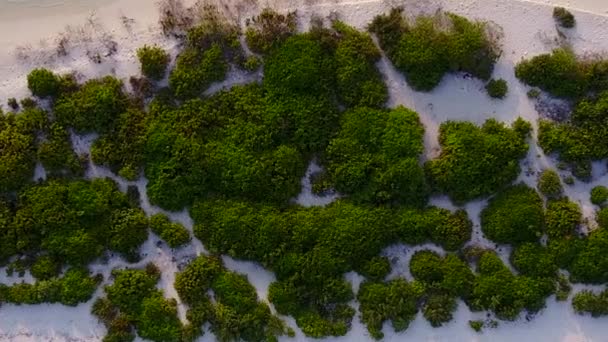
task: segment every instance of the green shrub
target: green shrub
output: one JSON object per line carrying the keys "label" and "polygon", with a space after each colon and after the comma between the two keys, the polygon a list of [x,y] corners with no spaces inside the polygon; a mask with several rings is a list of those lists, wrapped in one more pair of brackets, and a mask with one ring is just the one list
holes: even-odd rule
{"label": "green shrub", "polygon": [[576,23],[574,15],[569,11],[566,9],[562,7],[555,7],[553,11],[553,16],[557,23],[562,27],[566,28],[570,28],[574,27]]}
{"label": "green shrub", "polygon": [[126,110],[128,103],[127,98],[123,91],[123,87],[122,82],[115,78],[108,76],[101,79],[95,79],[87,81],[77,92],[66,94],[58,99],[54,106],[54,113],[58,122],[65,126],[73,127],[78,133],[101,132],[105,132],[112,128],[112,126],[118,116]]}
{"label": "green shrub", "polygon": [[[369,30],[378,36],[380,44],[396,67],[405,74],[409,84],[416,90],[423,91],[430,91],[438,85],[446,72],[466,72],[484,80],[488,80],[492,73],[494,65],[500,54],[497,44],[490,36],[490,29],[486,23],[480,22],[472,22],[463,17],[450,13],[438,13],[434,16],[423,16],[416,18],[413,24],[404,19],[401,13],[402,9],[392,9],[389,15],[378,15],[369,26]],[[447,30],[441,22],[449,22]]]}
{"label": "green shrub", "polygon": [[297,18],[295,12],[289,12],[284,15],[276,12],[270,8],[264,8],[260,14],[248,21],[248,27],[245,33],[246,41],[249,48],[255,52],[264,54],[269,52],[274,47],[278,46],[288,38],[296,33],[297,25]]}
{"label": "green shrub", "polygon": [[598,185],[600,186],[596,186],[591,190],[590,197],[591,203],[592,203],[599,206],[603,206],[606,202],[608,199],[608,188],[604,186]]}
{"label": "green shrub", "polygon": [[[608,266],[608,257],[605,252],[608,247],[608,233],[604,225],[602,227],[591,232],[586,239],[577,241],[575,245],[571,247],[573,256],[571,256],[567,268],[570,272],[570,277],[573,282],[577,282],[597,284],[601,284],[608,281],[608,275],[605,271]],[[604,222],[600,222],[602,225]]]}
{"label": "green shrub", "polygon": [[152,231],[166,241],[168,245],[172,248],[176,248],[181,246],[187,243],[191,240],[190,235],[188,231],[183,225],[176,223],[170,222],[167,216],[163,214],[155,214],[150,219],[150,227]]}
{"label": "green shrub", "polygon": [[487,84],[486,86],[486,90],[489,96],[493,98],[502,99],[506,96],[508,91],[508,87],[507,83],[504,79],[500,79],[496,80],[495,79],[491,79]]}
{"label": "green shrub", "polygon": [[122,254],[129,260],[138,260],[139,257],[138,248],[148,238],[148,220],[141,209],[124,209],[126,210],[115,211],[111,218],[109,233],[109,248]]}
{"label": "green shrub", "polygon": [[589,290],[582,290],[574,296],[572,301],[572,305],[575,311],[579,314],[590,313],[592,317],[599,317],[608,315],[608,290],[604,290],[598,294],[596,294]]}
{"label": "green shrub", "polygon": [[409,283],[402,279],[396,279],[386,283],[364,282],[361,286],[357,295],[357,299],[360,304],[361,320],[366,326],[372,337],[376,339],[383,339],[382,326],[385,321],[390,320],[393,328],[397,332],[404,331],[414,319],[418,311],[417,303],[423,293],[423,289],[415,283]]}
{"label": "green shrub", "polygon": [[511,187],[501,192],[489,201],[488,206],[484,208],[481,214],[481,228],[486,237],[493,241],[500,243],[515,244],[538,241],[542,233],[544,222],[543,202],[537,192],[523,184],[519,184]]}
{"label": "green shrub", "polygon": [[37,154],[38,159],[44,167],[48,176],[82,176],[84,171],[80,161],[73,148],[70,138],[68,130],[55,122],[50,125],[46,136],[47,140],[39,144]]}
{"label": "green shrub", "polygon": [[55,97],[59,95],[61,90],[61,84],[60,77],[56,75],[48,69],[40,68],[39,69],[35,69],[30,72],[27,77],[28,85],[29,90],[31,91],[33,95],[43,98],[48,97]]}
{"label": "green shrub", "polygon": [[580,207],[577,204],[566,199],[562,199],[564,200],[552,201],[548,203],[545,216],[546,231],[549,238],[571,237],[575,235],[576,231],[582,220],[582,215]]}
{"label": "green shrub", "polygon": [[423,315],[430,323],[432,327],[439,327],[453,319],[453,313],[457,307],[456,299],[452,296],[444,294],[431,294],[426,300],[422,309]]}
{"label": "green shrub", "polygon": [[145,45],[145,46],[137,50],[137,54],[139,61],[141,65],[141,70],[142,74],[150,78],[155,80],[159,80],[163,78],[165,74],[170,58],[166,51],[161,48],[157,46],[149,46]]}
{"label": "green shrub", "polygon": [[386,276],[390,273],[391,267],[388,258],[384,257],[376,256],[371,259],[363,265],[361,270],[358,272],[371,281],[383,281]]}
{"label": "green shrub", "polygon": [[524,243],[514,249],[510,257],[511,262],[516,269],[523,275],[537,278],[548,277],[556,277],[558,267],[555,262],[554,257],[547,248],[535,243]]}
{"label": "green shrub", "polygon": [[555,199],[561,196],[563,191],[560,178],[558,174],[553,170],[544,170],[539,177],[537,186],[539,191],[549,199]]}
{"label": "green shrub", "polygon": [[492,119],[488,119],[481,128],[469,122],[458,122],[450,121],[442,123],[440,127],[439,139],[442,149],[439,158],[427,162],[426,171],[432,187],[438,192],[447,193],[454,202],[461,203],[492,194],[514,181],[520,172],[519,160],[524,157],[528,148],[525,140],[528,135],[527,128],[522,127],[523,120],[516,121],[511,129]]}
{"label": "green shrub", "polygon": [[31,268],[31,274],[38,280],[46,280],[56,276],[59,274],[59,266],[57,262],[48,256],[42,256],[37,258]]}
{"label": "green shrub", "polygon": [[428,190],[424,173],[417,160],[423,149],[422,139],[424,131],[417,114],[403,107],[399,107],[390,111],[358,108],[344,114],[338,136],[330,142],[326,154],[328,174],[338,192],[350,196],[355,202],[400,204],[421,207],[427,203]]}
{"label": "green shrub", "polygon": [[483,321],[479,320],[469,320],[469,325],[474,331],[479,332],[483,329],[484,323]]}

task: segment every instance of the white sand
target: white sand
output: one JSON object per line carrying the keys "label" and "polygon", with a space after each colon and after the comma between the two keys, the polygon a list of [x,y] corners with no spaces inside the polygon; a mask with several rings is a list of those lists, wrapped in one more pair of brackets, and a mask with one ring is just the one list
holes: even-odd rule
{"label": "white sand", "polygon": [[[572,45],[578,53],[608,52],[608,2],[601,0],[539,0],[535,1],[473,0],[409,0],[404,2],[408,13],[430,12],[442,8],[473,18],[492,21],[503,28],[504,52],[496,67],[495,77],[501,77],[509,81],[510,93],[504,101],[491,100],[486,94],[480,81],[455,75],[447,76],[438,88],[429,94],[414,92],[385,57],[378,64],[389,85],[391,106],[402,104],[419,112],[427,132],[425,136],[426,159],[438,155],[437,131],[440,123],[446,120],[466,120],[481,123],[490,116],[510,123],[520,115],[534,124],[539,116],[532,103],[526,96],[527,88],[518,82],[513,75],[513,66],[522,58],[549,51],[556,45],[551,40],[557,35],[549,4],[558,4],[575,9],[577,27],[569,34]],[[44,66],[61,72],[76,71],[84,78],[112,73],[124,79],[139,72],[134,50],[144,44],[157,43],[175,53],[176,42],[161,37],[157,25],[157,11],[152,0],[116,0],[112,1],[82,0],[47,0],[45,6],[20,6],[4,2],[0,3],[0,88],[0,103],[11,97],[21,98],[28,95],[25,78],[31,67]],[[467,320],[484,318],[482,313],[472,313],[461,303],[453,321],[444,327],[435,330],[419,315],[407,331],[401,334],[393,334],[390,327],[385,327],[386,341],[605,341],[608,331],[606,320],[574,315],[569,302],[559,304],[550,298],[547,308],[530,323],[522,319],[511,323],[500,322],[500,328],[477,334],[468,327]],[[5,305],[0,308],[0,341],[99,341],[106,330],[89,314],[91,301],[75,308],[58,305],[23,306]],[[302,18],[301,26],[306,28],[307,18],[314,13],[325,16],[335,11],[344,21],[363,28],[375,15],[385,12],[393,5],[405,5],[399,0],[370,0],[354,1],[332,0],[268,0],[263,3],[279,9],[297,9]],[[207,251],[196,238],[187,246],[173,252],[164,244],[157,245],[158,238],[152,234],[142,249],[144,259],[137,266],[153,261],[163,270],[160,286],[168,297],[176,297],[173,283],[175,271],[193,257]],[[578,182],[565,188],[567,195],[582,205],[586,218],[592,218],[596,208],[589,203],[589,189],[598,184],[608,184],[608,172],[601,162],[594,165],[593,182],[585,184]],[[225,265],[231,269],[247,274],[262,299],[275,276],[255,263],[238,261],[225,257]],[[537,144],[531,141],[531,149],[519,179],[534,187],[538,171],[555,166],[555,160],[544,156]],[[391,258],[394,268],[391,277],[400,276],[411,278],[407,265],[413,252],[422,248],[397,245],[386,249],[383,253]],[[113,177],[124,191],[128,185],[137,185],[142,195],[142,206],[148,215],[164,211],[151,205],[145,195],[146,179],[128,183],[102,167],[92,167],[87,177]],[[53,56],[59,32],[64,31],[66,26],[83,27],[91,10],[95,12],[93,26],[89,24],[73,40],[66,57]],[[479,226],[479,214],[487,201],[470,202],[465,208],[474,223],[473,243],[491,247],[495,245],[482,236]],[[100,64],[91,63],[85,52],[103,52],[105,47],[99,40],[104,37],[116,41],[118,50]],[[311,194],[309,181],[307,176],[302,180],[303,192],[296,200],[303,205],[323,205],[333,201],[333,196],[320,198]],[[329,338],[324,341],[371,341],[366,331],[356,317],[351,331],[344,338]],[[234,84],[258,81],[260,74],[231,74],[229,80],[213,86],[210,92]],[[107,264],[93,264],[93,270],[104,274],[107,283],[110,269],[125,266],[126,262],[114,256]],[[193,223],[187,212],[169,213],[172,220],[182,223],[192,232]],[[95,136],[73,137],[77,150],[86,152]],[[432,199],[432,204],[452,210],[458,209],[446,197]],[[8,284],[21,281],[19,277],[7,277],[0,268],[0,281]],[[352,271],[346,277],[356,289],[362,278]],[[502,260],[507,259],[509,249],[500,249]],[[297,329],[297,341],[309,340]],[[208,332],[202,340],[213,341],[213,335]],[[315,171],[316,164],[311,163],[307,175]],[[179,305],[180,318],[184,319],[184,307]],[[121,19],[123,15],[131,19],[126,26]],[[37,168],[37,177],[43,176],[43,169]],[[286,321],[295,328],[293,318]],[[441,252],[437,246],[425,246]],[[27,276],[22,280],[30,282],[32,277]]]}

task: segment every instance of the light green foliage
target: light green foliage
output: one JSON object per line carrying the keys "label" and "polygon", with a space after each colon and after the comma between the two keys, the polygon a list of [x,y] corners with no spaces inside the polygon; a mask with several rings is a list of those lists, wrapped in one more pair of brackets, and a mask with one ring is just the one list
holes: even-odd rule
{"label": "light green foliage", "polygon": [[[211,329],[220,341],[242,340],[247,341],[274,341],[279,336],[287,333],[286,327],[282,321],[271,313],[269,307],[264,303],[259,301],[254,287],[250,284],[245,276],[226,270],[219,259],[205,256],[199,256],[194,260],[181,272],[176,275],[175,287],[182,300],[189,306],[188,317],[192,325],[191,334],[195,338],[202,333],[202,325],[206,322],[211,322]],[[213,305],[208,295],[209,290],[213,290],[214,300]]]}
{"label": "light green foliage", "polygon": [[99,79],[92,79],[83,84],[78,91],[71,93],[65,93],[60,96],[56,102],[53,109],[58,122],[65,127],[73,127],[78,133],[101,132],[105,132],[110,129],[119,115],[125,111],[128,105],[128,101],[126,96],[123,91],[122,81],[110,76]]}
{"label": "light green foliage", "polygon": [[534,189],[530,188],[523,184],[519,184],[506,189],[494,197],[490,200],[487,207],[482,210],[481,217],[481,226],[485,236],[494,241],[500,243],[518,244],[525,242],[531,242],[538,241],[542,233],[544,222],[543,202],[539,195]]}
{"label": "light green foliage", "polygon": [[486,88],[486,90],[489,96],[493,98],[502,99],[507,95],[508,91],[508,86],[507,82],[503,79],[497,79],[499,80],[492,79],[487,83]]}
{"label": "light green foliage", "polygon": [[55,97],[60,94],[61,88],[61,82],[60,77],[56,75],[48,69],[39,68],[33,70],[29,73],[27,78],[29,91],[30,90],[34,96],[45,98],[46,97]]}
{"label": "light green foliage", "polygon": [[4,192],[15,191],[22,187],[33,178],[36,158],[36,136],[47,126],[47,120],[46,113],[37,109],[26,109],[22,113],[16,114],[11,113],[3,114],[0,110],[0,192]]}
{"label": "light green foliage", "polygon": [[139,61],[141,65],[141,70],[142,74],[150,78],[155,80],[159,80],[163,78],[165,74],[167,66],[170,60],[170,58],[166,51],[161,48],[157,46],[149,46],[145,45],[145,46],[137,50],[137,54]]}
{"label": "light green foliage", "polygon": [[326,155],[329,175],[339,193],[349,195],[355,202],[401,204],[418,207],[422,207],[427,203],[428,189],[423,171],[418,162],[419,156],[423,149],[422,139],[424,131],[416,113],[403,107],[399,107],[390,111],[365,108],[358,108],[344,114],[338,136],[330,142]]}
{"label": "light green foliage", "polygon": [[548,203],[545,215],[545,229],[549,238],[554,238],[571,237],[575,235],[576,231],[582,220],[582,214],[579,205],[566,199],[561,199],[563,200],[552,201]]}
{"label": "light green foliage", "polygon": [[173,223],[169,220],[167,216],[163,214],[156,214],[150,218],[150,226],[151,230],[162,238],[172,248],[176,248],[181,246],[187,243],[191,240],[190,235],[187,229],[182,225],[178,223]]}
{"label": "light green foliage", "polygon": [[606,202],[608,199],[608,188],[604,186],[598,185],[600,186],[596,186],[591,190],[590,197],[592,203],[599,206],[603,206]]}
{"label": "light green foliage", "polygon": [[560,178],[556,171],[552,170],[543,170],[539,177],[537,186],[539,191],[549,199],[555,199],[561,196],[563,191]]}
{"label": "light green foliage", "polygon": [[49,256],[39,256],[31,267],[31,274],[38,280],[46,280],[58,275],[60,270],[59,269],[59,264]]}
{"label": "light green foliage", "polygon": [[436,159],[427,163],[426,168],[431,184],[436,191],[447,193],[457,204],[492,194],[514,181],[520,172],[519,160],[525,156],[528,146],[525,141],[528,134],[524,120],[519,120],[514,123],[513,128],[509,128],[493,119],[488,119],[481,128],[469,122],[461,122],[449,121],[441,124],[439,139],[442,149],[441,155]]}
{"label": "light green foliage", "polygon": [[391,268],[390,263],[387,257],[376,256],[366,262],[358,272],[364,276],[371,281],[383,281],[386,276],[390,273]]}
{"label": "light green foliage", "polygon": [[366,326],[372,337],[376,339],[383,339],[382,326],[385,321],[390,320],[395,331],[404,331],[415,317],[418,311],[417,304],[423,293],[423,289],[418,283],[409,283],[403,279],[396,279],[386,283],[370,282],[364,282],[360,287],[357,298],[360,304],[361,320]]}
{"label": "light green foliage", "polygon": [[572,301],[572,305],[575,311],[579,314],[590,313],[592,317],[597,317],[604,316],[608,315],[608,290],[605,290],[597,294],[589,290],[583,290],[578,293],[574,296]]}
{"label": "light green foliage", "polygon": [[479,332],[483,329],[484,323],[483,321],[479,320],[470,320],[469,323],[470,326],[474,331]]}
{"label": "light green foliage", "polygon": [[525,309],[531,312],[536,312],[544,307],[546,298],[554,291],[554,284],[552,280],[544,278],[533,278],[521,275],[517,276],[513,275],[494,252],[489,251],[482,254],[478,262],[477,270],[479,274],[476,280],[471,299],[470,304],[474,309],[492,310],[498,318],[502,319],[511,320],[516,319],[520,312]]}
{"label": "light green foliage", "polygon": [[466,72],[484,80],[488,80],[493,72],[494,65],[500,54],[500,49],[489,33],[490,29],[486,23],[480,22],[472,22],[463,17],[450,13],[438,13],[433,16],[419,16],[412,22],[407,21],[402,15],[402,9],[393,9],[390,14],[377,16],[371,24],[368,29],[377,35],[381,46],[398,69],[404,72],[409,84],[418,91],[430,91],[438,85],[445,74],[449,72]]}
{"label": "light green foliage", "polygon": [[564,28],[572,28],[574,27],[576,23],[574,15],[569,11],[565,8],[561,7],[555,7],[553,11],[553,16],[556,21],[558,25]]}
{"label": "light green foliage", "polygon": [[264,8],[260,14],[249,21],[247,29],[245,33],[246,41],[248,46],[252,51],[263,54],[270,52],[272,48],[277,47],[289,37],[295,34],[297,29],[296,11],[285,14],[280,14],[269,8]]}

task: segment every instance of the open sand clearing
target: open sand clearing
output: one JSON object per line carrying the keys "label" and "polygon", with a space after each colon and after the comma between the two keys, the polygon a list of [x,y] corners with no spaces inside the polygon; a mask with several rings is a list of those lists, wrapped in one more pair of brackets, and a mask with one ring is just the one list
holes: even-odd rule
{"label": "open sand clearing", "polygon": [[[298,9],[302,29],[306,27],[312,14],[325,16],[335,12],[343,20],[357,27],[364,27],[375,15],[388,11],[392,6],[403,5],[409,13],[431,13],[440,8],[471,18],[491,21],[502,28],[503,54],[496,67],[494,76],[509,82],[510,94],[502,101],[493,100],[486,95],[482,81],[449,74],[432,93],[414,92],[385,57],[377,64],[389,87],[389,106],[404,105],[418,112],[426,128],[425,142],[427,159],[437,155],[439,146],[437,141],[438,125],[445,120],[466,120],[481,123],[490,116],[509,123],[520,116],[535,124],[539,115],[526,95],[528,89],[514,78],[513,67],[520,59],[549,51],[556,46],[557,33],[551,13],[553,4],[572,8],[577,20],[577,27],[569,33],[568,39],[578,54],[608,52],[608,2],[601,0],[546,0],[524,1],[484,0],[420,0],[416,1],[374,0],[307,0],[301,1],[269,0],[260,2],[260,7],[270,6],[278,10]],[[11,97],[27,97],[26,74],[34,67],[43,66],[59,72],[76,71],[83,79],[112,73],[123,79],[139,73],[135,50],[145,44],[156,43],[176,54],[176,42],[162,37],[157,24],[158,13],[155,3],[149,0],[101,1],[48,1],[45,6],[34,6],[32,0],[20,5],[0,0],[0,99],[1,104]],[[558,303],[552,296],[547,302],[547,307],[529,322],[523,317],[514,322],[501,322],[498,328],[476,333],[468,326],[468,320],[486,318],[484,313],[473,313],[461,302],[452,322],[440,328],[433,328],[420,314],[405,332],[396,335],[388,325],[384,329],[386,341],[552,341],[576,342],[608,340],[608,320],[575,315],[569,302]],[[75,308],[56,305],[23,306],[5,305],[0,308],[0,341],[100,341],[106,330],[89,312],[94,299]],[[205,251],[204,246],[197,240],[173,253],[165,246],[157,247],[158,238],[153,235],[143,247],[141,265],[153,260],[163,272],[160,284],[166,296],[177,298],[173,285],[174,274],[180,264]],[[604,165],[595,163],[591,183],[576,182],[572,186],[564,185],[566,194],[580,204],[586,218],[592,220],[594,209],[589,200],[589,191],[595,185],[608,183],[608,173]],[[247,274],[261,298],[265,298],[274,275],[255,263],[237,261],[226,257],[224,261],[228,268]],[[528,158],[523,162],[521,180],[535,187],[537,173],[548,166],[555,167],[555,161],[544,155],[535,142],[531,142]],[[383,253],[392,259],[394,276],[411,277],[407,265],[413,252],[425,247],[441,251],[438,246],[428,245],[414,247],[399,245],[387,248]],[[145,194],[146,180],[127,182],[101,167],[92,166],[87,177],[110,177],[118,181],[124,191],[128,185],[137,185],[142,195],[142,208],[150,215],[162,211],[150,204]],[[475,201],[464,206],[474,223],[473,242],[494,247],[479,231],[479,214],[486,201]],[[323,341],[371,341],[367,331],[356,316],[349,334],[340,338],[329,338]],[[310,180],[303,179],[303,193],[296,200],[303,205],[322,205],[331,202],[336,196],[318,198],[310,193]],[[228,80],[210,88],[216,90],[232,84],[255,81],[261,75],[247,76],[232,73]],[[107,276],[112,268],[126,266],[120,258],[113,258],[106,264],[95,264],[92,269]],[[73,136],[74,147],[80,151],[89,151],[93,136]],[[171,218],[192,230],[192,221],[187,212],[170,213]],[[0,282],[8,284],[21,281],[32,281],[31,277],[7,277],[0,268]],[[434,198],[432,204],[454,210],[455,206],[447,198]],[[286,322],[296,329],[296,341],[307,340],[291,318]],[[257,7],[251,6],[240,11],[241,20],[255,13]],[[362,277],[350,272],[346,277],[357,287]],[[509,248],[497,246],[502,258],[507,261]],[[66,38],[65,53],[58,53],[57,47],[62,38]],[[90,56],[101,55],[101,63],[93,63]],[[206,333],[202,341],[214,341],[213,334]],[[184,320],[185,310],[180,304],[179,315]],[[315,170],[317,164],[311,164],[307,175]]]}

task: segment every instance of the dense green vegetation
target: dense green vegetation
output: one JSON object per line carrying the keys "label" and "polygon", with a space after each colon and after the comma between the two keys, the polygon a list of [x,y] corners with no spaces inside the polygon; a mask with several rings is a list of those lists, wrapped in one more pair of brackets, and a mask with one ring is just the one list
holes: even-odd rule
{"label": "dense green vegetation", "polygon": [[[211,330],[219,341],[277,341],[277,336],[294,333],[280,319],[272,314],[267,304],[259,301],[255,289],[247,280],[246,276],[226,270],[222,264],[220,258],[201,256],[195,259],[181,272],[176,275],[175,287],[180,297],[189,307],[187,315],[191,325],[187,327],[188,338],[193,339],[202,334],[202,326],[208,321],[211,325]],[[213,290],[213,301],[208,294],[209,290]]]}
{"label": "dense green vegetation", "polygon": [[104,337],[104,341],[133,341],[135,337],[135,330],[140,337],[151,341],[162,342],[177,342],[182,341],[184,328],[177,315],[177,304],[174,299],[168,300],[163,297],[163,292],[155,288],[160,276],[160,271],[152,264],[148,264],[145,270],[133,269],[115,270],[111,273],[114,279],[112,284],[105,287],[105,296],[97,299],[92,308],[92,312],[108,328],[108,334]]}
{"label": "dense green vegetation", "polygon": [[597,294],[596,294],[591,291],[587,290],[583,290],[575,295],[572,300],[572,304],[576,312],[580,314],[586,313],[590,313],[593,317],[597,317],[604,316],[608,315],[608,290],[605,290]]}
{"label": "dense green vegetation", "polygon": [[515,180],[520,172],[519,162],[525,155],[528,149],[526,142],[530,129],[530,124],[518,118],[511,129],[493,119],[489,119],[480,127],[470,122],[459,122],[449,121],[442,123],[440,127],[439,142],[442,148],[439,158],[428,162],[426,166],[427,173],[432,187],[435,191],[448,194],[454,202],[461,203],[490,195],[505,187]]}
{"label": "dense green vegetation", "polygon": [[608,188],[604,186],[599,185],[592,188],[590,195],[590,199],[593,204],[600,206],[604,206],[604,205],[608,199]]}
{"label": "dense green vegetation", "polygon": [[163,78],[166,72],[167,66],[170,60],[170,58],[166,51],[161,48],[157,46],[147,46],[147,45],[137,50],[137,55],[141,65],[141,70],[142,74],[154,80],[159,80]]}
{"label": "dense green vegetation", "polygon": [[402,13],[402,9],[393,9],[390,14],[376,16],[368,29],[378,37],[380,45],[394,65],[405,74],[408,82],[417,91],[430,91],[438,85],[446,73],[453,72],[462,72],[469,73],[483,80],[489,80],[493,71],[495,63],[501,52],[495,37],[490,32],[490,27],[484,22],[472,22],[463,17],[450,13],[437,13],[433,16],[422,16],[410,21],[405,19]]}
{"label": "dense green vegetation", "polygon": [[[172,211],[188,209],[195,223],[193,233],[213,256],[200,256],[181,268],[173,285],[187,309],[187,325],[179,321],[175,299],[166,299],[156,286],[161,276],[156,268],[117,270],[92,310],[109,329],[105,341],[132,341],[136,336],[153,341],[195,341],[207,326],[220,341],[276,341],[279,336],[293,333],[270,309],[267,299],[281,315],[291,316],[308,337],[345,336],[355,314],[351,301],[357,298],[362,320],[374,338],[382,338],[383,323],[389,320],[396,331],[404,331],[419,312],[435,327],[450,321],[460,299],[474,311],[485,310],[502,319],[514,319],[524,312],[537,313],[551,293],[564,300],[570,291],[569,281],[598,284],[608,283],[608,208],[597,212],[598,229],[583,235],[581,208],[565,197],[559,175],[550,169],[540,175],[537,189],[512,184],[520,173],[520,162],[527,152],[531,125],[519,118],[510,127],[491,118],[480,126],[467,122],[443,122],[440,128],[441,155],[422,166],[424,128],[417,113],[404,107],[385,108],[389,92],[376,66],[381,54],[368,34],[334,20],[328,28],[316,19],[307,33],[297,33],[295,13],[279,14],[267,9],[250,22],[244,37],[255,55],[246,56],[237,29],[207,7],[201,22],[189,26],[175,69],[166,70],[169,55],[155,47],[144,47],[138,51],[144,77],[132,81],[135,94],[129,94],[119,79],[106,77],[77,84],[72,77],[56,75],[45,69],[34,69],[27,81],[36,100],[11,101],[15,113],[0,114],[0,265],[8,265],[7,272],[31,272],[37,283],[0,286],[0,302],[29,304],[53,301],[71,306],[89,299],[101,280],[85,270],[90,263],[114,252],[132,263],[139,259],[139,247],[148,237],[148,227],[172,249],[190,244],[190,231],[161,214],[146,218],[135,182],[145,176],[150,203]],[[465,72],[489,81],[498,52],[489,26],[447,13],[408,22],[397,10],[375,19],[370,28],[393,63],[406,74],[408,82],[417,90],[432,90],[448,72]],[[608,157],[604,128],[608,99],[602,63],[577,60],[569,51],[557,50],[518,65],[518,78],[553,94],[577,101],[571,119],[558,123],[540,121],[540,143],[547,152],[558,152],[579,176],[590,175],[590,161]],[[515,273],[492,251],[463,247],[471,240],[472,223],[464,210],[451,211],[427,205],[430,196],[446,194],[459,206],[476,199],[491,198],[481,214],[481,228],[488,239],[514,247],[509,259]],[[430,242],[447,252],[441,255],[427,250],[416,252],[409,263],[414,282],[387,278],[392,266],[382,250],[398,242],[412,246]],[[260,298],[245,276],[230,271],[221,263],[221,254],[257,262],[277,275],[266,298]],[[302,208],[291,201],[299,192],[308,161],[315,160],[324,168],[313,179],[314,191],[337,190],[341,199],[325,207]],[[91,161],[130,181],[125,195],[110,179],[81,180],[90,160],[73,152],[72,134],[98,133],[91,149]],[[231,67],[257,70],[263,64],[263,81],[206,94],[211,83],[223,80]],[[574,301],[576,311],[604,315],[605,295],[579,294]],[[355,294],[344,274],[353,271],[366,278]],[[608,196],[605,189],[597,187],[592,192],[592,202],[602,207]],[[489,92],[501,98],[506,91],[501,81],[487,83]],[[45,168],[47,180],[32,180],[37,161]],[[161,79],[169,73],[169,87],[161,90],[150,79]],[[474,329],[484,328],[484,322],[470,322]]]}
{"label": "dense green vegetation", "polygon": [[326,154],[328,174],[338,192],[348,195],[355,201],[375,204],[388,203],[403,204],[418,207],[425,206],[429,192],[423,170],[418,161],[423,149],[423,139],[424,130],[416,113],[402,107],[391,110],[375,110],[363,107],[345,113],[342,119],[341,128],[336,138],[330,141]]}
{"label": "dense green vegetation", "polygon": [[507,95],[508,91],[508,86],[507,82],[503,79],[497,79],[499,80],[492,79],[487,83],[486,88],[486,90],[489,96],[493,98],[502,99]]}

